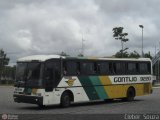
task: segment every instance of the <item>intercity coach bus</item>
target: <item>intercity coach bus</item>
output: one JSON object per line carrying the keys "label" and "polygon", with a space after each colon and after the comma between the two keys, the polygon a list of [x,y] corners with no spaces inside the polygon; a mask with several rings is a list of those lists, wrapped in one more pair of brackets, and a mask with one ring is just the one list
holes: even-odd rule
{"label": "intercity coach bus", "polygon": [[75,57],[68,57],[57,55],[35,55],[21,58],[17,61],[17,65],[15,87],[13,97],[15,102],[21,103],[30,103],[39,105],[40,107],[50,105],[59,104],[63,107],[68,107],[73,102],[91,101],[98,100],[117,99],[117,98],[129,101],[133,101],[136,96],[148,95],[148,94],[152,93],[152,64],[149,58],[128,59],[108,58],[97,58]]}

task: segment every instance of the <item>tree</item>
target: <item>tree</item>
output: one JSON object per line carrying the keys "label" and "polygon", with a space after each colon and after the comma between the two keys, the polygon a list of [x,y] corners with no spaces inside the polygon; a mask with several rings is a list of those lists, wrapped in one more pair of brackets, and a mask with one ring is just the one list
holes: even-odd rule
{"label": "tree", "polygon": [[[140,58],[141,57],[139,53],[136,51],[134,51],[130,53],[126,52],[128,51],[123,51],[123,58]],[[122,58],[122,56],[121,52],[122,54],[121,50],[114,55],[116,58]],[[149,58],[152,59],[152,55],[151,57],[150,52],[146,53],[144,55],[145,58]],[[124,48],[124,50],[125,50],[125,49]]]}
{"label": "tree", "polygon": [[140,54],[138,52],[134,51],[129,54],[129,58],[140,58]]}
{"label": "tree", "polygon": [[6,57],[6,54],[3,50],[2,48],[0,51],[0,67],[3,67],[4,65],[8,65],[9,61],[9,58]]}
{"label": "tree", "polygon": [[2,72],[4,71],[4,67],[6,64],[7,66],[9,62],[9,58],[6,57],[7,55],[3,50],[2,48],[0,51],[0,80],[1,78]]}
{"label": "tree", "polygon": [[[122,27],[116,27],[112,29],[113,33],[113,37],[117,40],[121,40],[121,47],[122,47],[121,51],[121,55],[123,58],[124,46],[124,42],[130,41],[129,40],[129,39],[125,37],[129,34],[127,33],[123,33],[123,29],[125,28]],[[127,49],[129,48],[124,48]]]}
{"label": "tree", "polygon": [[[126,51],[121,52],[123,51],[121,50],[119,51],[115,54],[116,59],[117,58],[123,58],[121,57],[125,58],[128,58],[129,56],[128,52]],[[123,54],[123,55],[122,56],[122,54]]]}
{"label": "tree", "polygon": [[146,53],[144,55],[145,58],[149,58],[152,59],[152,55],[151,57],[150,52]]}
{"label": "tree", "polygon": [[60,54],[62,56],[70,56],[68,54],[62,51]]}
{"label": "tree", "polygon": [[81,53],[77,55],[79,56],[77,57],[83,57],[85,56]]}

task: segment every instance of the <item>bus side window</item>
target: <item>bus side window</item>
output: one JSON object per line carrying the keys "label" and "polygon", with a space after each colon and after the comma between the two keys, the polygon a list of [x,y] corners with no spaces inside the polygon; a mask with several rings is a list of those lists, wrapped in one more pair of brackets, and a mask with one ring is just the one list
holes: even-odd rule
{"label": "bus side window", "polygon": [[95,72],[94,63],[92,62],[81,62],[81,73],[84,75],[90,75],[95,74]]}
{"label": "bus side window", "polygon": [[94,62],[94,69],[93,67],[94,71],[94,74],[97,74],[98,70],[97,72],[98,67],[97,69],[97,64],[98,63]]}
{"label": "bus side window", "polygon": [[97,63],[97,73],[100,74],[101,74],[101,69],[100,71],[101,67],[101,64],[99,63]]}
{"label": "bus side window", "polygon": [[127,73],[130,74],[137,74],[136,63],[129,62],[128,64],[127,62]]}
{"label": "bus side window", "polygon": [[67,73],[67,67],[66,62],[63,62],[63,74],[66,75]]}
{"label": "bus side window", "polygon": [[115,62],[114,64],[113,62],[113,74],[117,74],[119,69],[118,66],[119,68],[119,64]]}
{"label": "bus side window", "polygon": [[147,73],[151,74],[151,63],[149,63],[151,62],[147,63]]}
{"label": "bus side window", "polygon": [[80,72],[80,62],[77,62],[76,66],[77,64],[77,70],[76,68],[77,75],[78,75],[82,74]]}
{"label": "bus side window", "polygon": [[140,63],[140,73],[143,74],[148,74],[149,73],[148,68],[148,64],[146,63]]}
{"label": "bus side window", "polygon": [[64,75],[71,75],[69,76],[77,75],[78,67],[77,69],[78,66],[76,61],[66,61],[65,63],[64,61],[63,70],[64,68],[63,72],[64,70]]}
{"label": "bus side window", "polygon": [[120,74],[118,75],[125,74],[125,63],[121,62],[117,62],[113,63],[113,69],[115,74]]}
{"label": "bus side window", "polygon": [[115,72],[113,67],[113,63],[111,62],[109,62],[109,74],[115,74]]}
{"label": "bus side window", "polygon": [[136,63],[136,74],[140,74],[139,65],[139,63]]}
{"label": "bus side window", "polygon": [[107,75],[109,72],[109,64],[106,62],[103,62],[99,63],[99,70],[101,75]]}

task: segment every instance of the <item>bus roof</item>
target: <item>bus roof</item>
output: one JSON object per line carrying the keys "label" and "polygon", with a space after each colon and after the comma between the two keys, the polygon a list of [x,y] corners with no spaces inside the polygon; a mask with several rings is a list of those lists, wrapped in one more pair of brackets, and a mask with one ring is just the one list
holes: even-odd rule
{"label": "bus roof", "polygon": [[82,59],[97,60],[116,60],[119,61],[117,60],[128,61],[151,61],[150,58],[108,58],[100,57],[102,58],[98,57],[74,57],[66,56],[68,57],[57,55],[31,55],[33,56],[29,56],[18,59],[18,62],[27,62],[34,61],[38,61],[42,62],[47,60],[56,58],[71,59]]}
{"label": "bus roof", "polygon": [[120,61],[118,60],[125,61],[151,61],[150,58],[98,58],[96,59],[103,60],[114,60],[117,61],[115,60]]}
{"label": "bus roof", "polygon": [[59,55],[31,55],[33,56],[29,56],[18,59],[18,62],[27,62],[36,60],[37,61],[42,61],[42,62],[50,59],[57,58],[61,58],[61,56]]}

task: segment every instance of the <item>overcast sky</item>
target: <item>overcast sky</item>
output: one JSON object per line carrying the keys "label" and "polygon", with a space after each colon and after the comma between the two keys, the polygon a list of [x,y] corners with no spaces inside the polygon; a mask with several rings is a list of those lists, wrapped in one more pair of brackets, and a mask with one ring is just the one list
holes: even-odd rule
{"label": "overcast sky", "polygon": [[160,24],[160,0],[0,0],[0,48],[3,48],[8,54],[11,60],[10,63],[15,63],[17,58],[30,55],[39,54],[54,54],[59,53],[63,51],[71,55],[76,55],[81,52],[82,42],[82,35],[84,40],[84,52],[86,56],[110,56],[114,54],[121,49],[120,41],[116,41],[113,37],[113,33],[112,29],[115,27],[124,27],[124,32],[128,32],[129,42],[125,43],[125,47],[128,47],[130,52],[136,50],[141,54],[141,38],[142,30],[139,26],[141,23],[144,27],[144,52],[150,51],[153,56],[155,52],[155,45],[157,45],[157,49],[160,40],[159,36]]}

